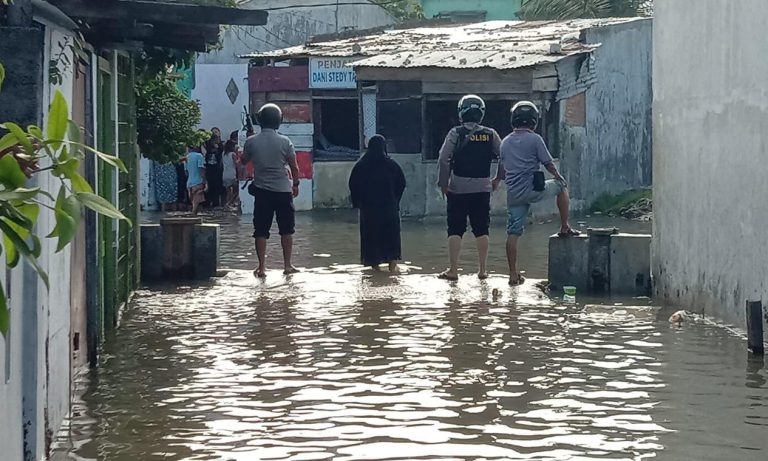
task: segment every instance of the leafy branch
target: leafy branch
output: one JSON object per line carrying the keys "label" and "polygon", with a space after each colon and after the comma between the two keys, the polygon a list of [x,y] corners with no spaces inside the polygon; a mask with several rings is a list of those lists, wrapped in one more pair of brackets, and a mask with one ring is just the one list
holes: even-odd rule
{"label": "leafy branch", "polygon": [[[90,209],[101,215],[130,222],[108,201],[95,194],[88,181],[78,172],[87,152],[96,155],[100,160],[126,172],[125,166],[119,158],[98,151],[80,142],[80,127],[68,118],[69,110],[65,97],[58,89],[48,112],[48,122],[44,133],[40,127],[33,125],[23,128],[12,122],[0,123],[0,128],[7,133],[0,138],[0,256],[4,251],[7,268],[15,268],[23,259],[36,270],[44,284],[48,287],[48,275],[39,263],[42,247],[38,221],[41,207],[52,210],[55,220],[55,226],[44,238],[57,239],[56,252],[62,251],[75,237],[85,209]],[[10,327],[10,318],[5,290],[0,279],[0,334],[6,335]],[[29,187],[32,179],[41,175],[52,175],[60,180],[56,196],[40,187]],[[0,63],[0,89],[5,77],[5,70]]]}

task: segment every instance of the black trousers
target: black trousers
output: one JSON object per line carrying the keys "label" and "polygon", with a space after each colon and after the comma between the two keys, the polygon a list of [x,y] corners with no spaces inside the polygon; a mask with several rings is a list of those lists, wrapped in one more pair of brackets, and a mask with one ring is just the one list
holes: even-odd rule
{"label": "black trousers", "polygon": [[293,202],[293,194],[290,192],[276,192],[254,187],[254,210],[253,219],[254,231],[253,238],[269,238],[273,220],[277,220],[279,235],[291,235],[295,233],[295,210]]}
{"label": "black trousers", "polygon": [[490,193],[453,194],[449,192],[447,195],[447,216],[448,236],[463,236],[467,229],[467,219],[470,222],[474,236],[479,237],[489,235],[490,218]]}

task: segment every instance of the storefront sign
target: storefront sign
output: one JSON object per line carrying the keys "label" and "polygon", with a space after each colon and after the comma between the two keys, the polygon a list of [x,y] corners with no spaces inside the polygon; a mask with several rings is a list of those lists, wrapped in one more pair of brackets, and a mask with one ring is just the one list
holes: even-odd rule
{"label": "storefront sign", "polygon": [[353,89],[357,87],[356,77],[353,68],[345,65],[354,61],[354,59],[346,58],[310,58],[309,69],[309,87],[320,89]]}

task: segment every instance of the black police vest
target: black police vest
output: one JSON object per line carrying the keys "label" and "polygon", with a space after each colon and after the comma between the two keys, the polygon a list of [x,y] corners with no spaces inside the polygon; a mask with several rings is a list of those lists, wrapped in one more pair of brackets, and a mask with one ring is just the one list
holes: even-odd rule
{"label": "black police vest", "polygon": [[458,133],[458,138],[455,150],[452,157],[452,170],[454,175],[469,178],[487,178],[491,176],[491,164],[494,157],[493,146],[494,138],[492,130],[486,127],[481,127],[473,132],[462,126],[457,129]]}

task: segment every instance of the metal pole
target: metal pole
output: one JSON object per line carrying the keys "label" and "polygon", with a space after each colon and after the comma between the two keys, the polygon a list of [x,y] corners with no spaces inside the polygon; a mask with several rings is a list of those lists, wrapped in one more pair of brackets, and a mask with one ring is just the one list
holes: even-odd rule
{"label": "metal pole", "polygon": [[764,355],[763,313],[762,304],[760,301],[747,301],[746,306],[747,331],[748,339],[748,349],[755,355]]}

